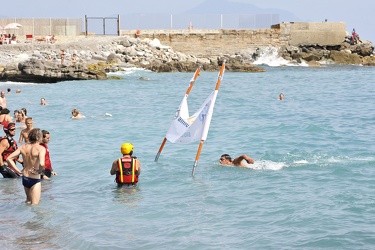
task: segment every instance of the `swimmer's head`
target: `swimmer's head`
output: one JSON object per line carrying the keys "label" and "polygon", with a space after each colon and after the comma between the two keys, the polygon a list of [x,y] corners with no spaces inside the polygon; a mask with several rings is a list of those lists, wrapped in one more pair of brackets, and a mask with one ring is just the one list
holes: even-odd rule
{"label": "swimmer's head", "polygon": [[228,161],[231,162],[232,162],[231,156],[228,154],[225,154],[221,155],[219,162],[222,163],[226,164],[224,163]]}
{"label": "swimmer's head", "polygon": [[129,142],[125,142],[127,143],[123,143],[121,146],[121,153],[124,155],[132,155],[133,151],[133,145]]}

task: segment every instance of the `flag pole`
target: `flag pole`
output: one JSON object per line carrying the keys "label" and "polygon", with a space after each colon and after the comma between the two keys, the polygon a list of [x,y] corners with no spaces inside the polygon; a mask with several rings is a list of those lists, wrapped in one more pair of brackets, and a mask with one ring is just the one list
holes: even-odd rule
{"label": "flag pole", "polygon": [[[220,87],[221,80],[223,79],[224,69],[225,71],[225,61],[226,63],[225,59],[222,63],[215,88],[216,94],[214,98],[213,102],[210,106],[211,112],[209,112],[211,116],[209,119],[208,125],[207,124],[206,122],[205,126],[208,126],[209,126],[212,115],[214,105],[216,100],[216,96],[218,91]],[[205,128],[204,130],[206,134],[202,135],[202,139],[200,142],[195,159],[194,165],[192,171],[192,176],[194,176],[195,172],[198,162],[201,153],[202,147],[203,149],[203,144],[206,138],[208,131],[209,127]]]}
{"label": "flag pole", "polygon": [[[187,98],[190,93],[190,92],[193,87],[196,80],[200,74],[201,68],[202,67],[198,67],[194,74],[194,75],[190,81],[189,86],[185,93],[185,97]],[[163,140],[163,141],[156,156],[154,161],[157,162],[160,155],[164,147],[167,140],[166,136]]]}
{"label": "flag pole", "polygon": [[192,176],[194,176],[195,172],[197,166],[201,151],[203,146],[204,140],[201,140],[199,145],[197,153],[195,159],[193,168],[192,172]]}
{"label": "flag pole", "polygon": [[163,141],[156,156],[154,161],[157,162],[160,155],[167,140],[166,136],[163,140]]}

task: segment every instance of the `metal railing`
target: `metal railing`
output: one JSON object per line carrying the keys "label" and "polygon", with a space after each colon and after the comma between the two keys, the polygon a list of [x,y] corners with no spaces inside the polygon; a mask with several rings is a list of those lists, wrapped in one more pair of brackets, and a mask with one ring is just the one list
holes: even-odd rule
{"label": "metal railing", "polygon": [[114,18],[107,17],[103,28],[103,19],[94,20],[90,20],[89,25],[83,25],[83,19],[79,18],[0,18],[0,26],[4,26],[10,23],[18,23],[23,25],[17,29],[3,30],[0,29],[0,33],[2,32],[19,36],[24,36],[30,34],[34,36],[44,36],[48,35],[63,36],[74,36],[83,34],[83,30],[88,33],[104,35],[107,34],[115,35],[119,34],[118,30],[134,30],[138,29],[142,30],[189,29],[249,29],[270,28],[271,25],[279,23],[279,14],[173,14],[126,14],[121,16],[120,22],[120,14]]}
{"label": "metal railing", "polygon": [[78,18],[73,19],[65,18],[66,19],[58,18],[0,18],[0,26],[4,26],[10,23],[18,23],[22,26],[17,29],[13,29],[5,30],[0,29],[0,33],[2,32],[10,34],[14,34],[17,36],[24,36],[30,34],[34,36],[44,36],[48,35],[63,36],[74,36],[82,34],[82,19]]}
{"label": "metal railing", "polygon": [[271,25],[279,23],[279,14],[180,14],[176,15],[160,14],[127,14],[121,16],[121,30],[146,29],[186,29],[190,28],[199,29],[249,29],[270,28]]}

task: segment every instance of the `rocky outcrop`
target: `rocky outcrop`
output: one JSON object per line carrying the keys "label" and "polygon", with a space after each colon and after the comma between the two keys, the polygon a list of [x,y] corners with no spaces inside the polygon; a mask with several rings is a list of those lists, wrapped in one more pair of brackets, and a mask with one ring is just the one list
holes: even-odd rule
{"label": "rocky outcrop", "polygon": [[30,59],[30,60],[23,62],[17,64],[9,65],[5,68],[1,74],[1,78],[6,81],[27,82],[50,83],[55,83],[60,81],[75,80],[106,79],[105,67],[96,66],[84,64],[64,65],[54,63],[44,60],[37,60],[34,58]]}
{"label": "rocky outcrop", "polygon": [[[217,71],[221,61],[226,60],[227,70],[234,71],[261,72],[265,70],[253,64],[250,60],[233,55],[223,55],[210,58],[198,58],[193,55],[187,55],[180,52],[176,52],[168,46],[164,46],[156,39],[152,40],[148,39],[143,40],[129,37],[103,38],[88,38],[75,42],[56,44],[43,44],[27,45],[19,44],[12,46],[6,46],[10,50],[5,51],[1,51],[5,46],[0,47],[0,64],[2,61],[7,64],[0,68],[0,72],[1,80],[6,81],[52,83],[61,81],[72,80],[106,79],[106,73],[113,72],[129,67],[139,67],[151,70],[157,72],[193,72],[200,66],[207,71]],[[60,50],[65,50],[65,61],[61,63]],[[71,61],[73,54],[76,54],[76,62]]]}
{"label": "rocky outcrop", "polygon": [[375,66],[375,59],[373,55],[374,47],[372,43],[368,41],[361,42],[357,44],[350,44],[347,40],[338,45],[323,46],[316,44],[303,44],[297,47],[295,46],[282,47],[279,51],[280,56],[287,60],[298,62],[296,63],[306,62],[310,65],[320,66],[320,62],[328,63],[327,62],[338,64],[356,65],[360,65]]}
{"label": "rocky outcrop", "polygon": [[[223,54],[198,57],[192,54],[186,54],[174,51],[171,47],[162,45],[158,39],[142,39],[125,36],[121,37],[80,37],[75,41],[50,44],[20,44],[0,46],[0,80],[7,81],[48,83],[71,80],[107,79],[106,73],[113,72],[129,67],[138,67],[147,69],[157,72],[194,72],[199,65],[204,71],[218,71],[222,61],[226,59],[226,70],[236,72],[264,72],[263,68],[253,64],[261,55],[265,47],[252,48],[235,52],[234,54],[226,53],[223,47]],[[306,63],[310,66],[317,67],[322,63],[351,64],[375,66],[375,60],[373,56],[374,47],[371,42],[366,41],[354,44],[345,41],[337,45],[302,44],[298,46],[279,46],[279,56],[293,63]],[[61,50],[65,50],[65,61],[61,62]],[[76,61],[72,61],[72,56],[76,54]]]}

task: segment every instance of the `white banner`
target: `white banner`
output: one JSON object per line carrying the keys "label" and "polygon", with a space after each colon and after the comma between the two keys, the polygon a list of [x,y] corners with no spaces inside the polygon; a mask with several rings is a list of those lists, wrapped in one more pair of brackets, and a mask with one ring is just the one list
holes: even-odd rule
{"label": "white banner", "polygon": [[175,119],[172,122],[167,132],[166,136],[167,140],[173,143],[186,143],[198,141],[206,139],[212,116],[214,106],[218,90],[214,90],[207,98],[195,114],[189,117],[188,113],[187,96],[184,97],[176,113]]}

